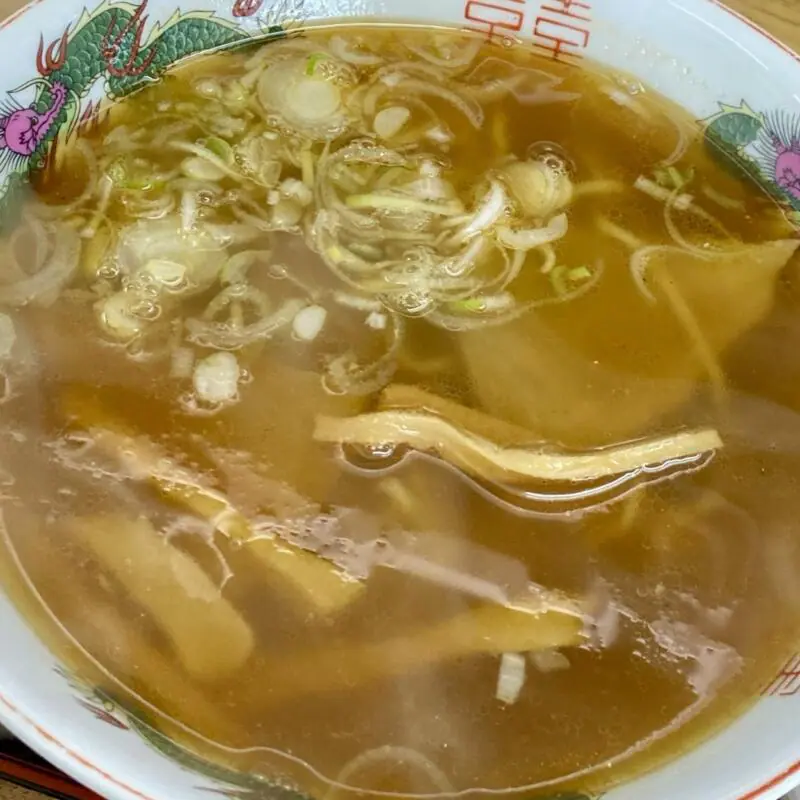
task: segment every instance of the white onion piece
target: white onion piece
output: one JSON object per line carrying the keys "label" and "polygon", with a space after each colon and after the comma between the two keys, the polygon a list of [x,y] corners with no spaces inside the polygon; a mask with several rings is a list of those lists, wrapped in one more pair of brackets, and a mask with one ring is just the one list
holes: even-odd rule
{"label": "white onion piece", "polygon": [[194,155],[199,159],[206,162],[215,168],[218,173],[240,182],[244,180],[244,176],[227,165],[225,161],[209,150],[199,145],[188,142],[179,141],[170,143],[170,146],[174,149]]}
{"label": "white onion piece", "polygon": [[158,285],[168,291],[177,291],[186,285],[187,277],[186,267],[184,265],[174,261],[163,259],[154,259],[147,262],[142,271]]}
{"label": "white onion piece", "polygon": [[323,306],[313,305],[300,310],[295,317],[292,324],[293,333],[299,339],[303,341],[313,341],[321,332],[325,324],[327,316],[327,311]]}
{"label": "white onion piece", "polygon": [[323,385],[326,391],[336,395],[345,394],[365,396],[385,386],[395,372],[398,353],[404,339],[405,321],[398,313],[390,316],[391,330],[389,345],[385,353],[375,361],[368,364],[359,364],[352,353],[347,353],[332,360],[323,379]]}
{"label": "white onion piece", "polygon": [[[424,65],[417,63],[393,65],[389,72],[380,71],[376,74],[374,83],[364,97],[363,110],[369,116],[374,115],[381,99],[387,95],[395,95],[403,98],[416,99],[422,96],[435,97],[448,103],[465,116],[473,127],[480,129],[485,119],[483,108],[475,99],[453,89],[448,88],[440,83],[441,77],[440,71],[430,66],[433,75],[424,74]],[[411,72],[416,72],[421,76],[415,79],[407,75]]]}
{"label": "white onion piece", "polygon": [[416,79],[404,79],[396,87],[397,91],[407,90],[412,96],[416,94],[434,96],[450,104],[463,114],[474,128],[479,129],[483,126],[485,116],[482,106],[470,97],[466,97],[453,90],[448,89],[443,86]]}
{"label": "white onion piece", "polygon": [[374,54],[354,51],[348,46],[348,42],[342,37],[338,36],[332,36],[328,43],[331,52],[338,58],[348,63],[358,66],[376,66],[384,62],[381,57]]}
{"label": "white onion piece", "polygon": [[443,203],[437,203],[419,199],[406,195],[375,192],[376,193],[352,195],[348,196],[345,201],[347,208],[358,210],[362,209],[407,212],[417,212],[442,216],[452,216],[460,213],[461,209],[456,201],[451,201]]}
{"label": "white onion piece", "polygon": [[303,181],[293,178],[287,178],[281,182],[278,188],[279,194],[287,198],[294,200],[304,207],[310,205],[313,201],[313,191]]}
{"label": "white onion piece", "polygon": [[675,126],[677,133],[677,140],[672,152],[661,162],[665,166],[671,166],[678,162],[686,154],[692,139],[684,129],[681,123],[677,122],[671,115],[666,116]]}
{"label": "white onion piece", "polygon": [[476,36],[466,45],[462,48],[462,52],[455,57],[443,57],[432,52],[429,49],[409,43],[406,44],[407,49],[416,55],[429,63],[441,68],[460,71],[470,67],[480,51],[483,44],[483,38]]}
{"label": "white onion piece", "polygon": [[567,233],[568,227],[567,215],[562,213],[552,218],[545,227],[526,229],[513,229],[507,226],[499,226],[496,232],[498,241],[505,246],[517,250],[530,250],[561,239]]}
{"label": "white onion piece", "polygon": [[341,87],[332,81],[305,74],[306,58],[289,60],[273,64],[264,71],[258,81],[257,93],[259,101],[264,108],[279,115],[287,127],[307,137],[319,140],[330,141],[344,132],[351,123],[344,107]]}
{"label": "white onion piece", "polygon": [[541,246],[541,250],[543,257],[543,261],[539,271],[543,274],[549,274],[557,264],[557,257],[554,249],[550,243]]}
{"label": "white onion piece", "polygon": [[425,135],[426,138],[438,144],[445,145],[449,144],[454,138],[452,134],[445,126],[440,124],[435,126],[427,131]]}
{"label": "white onion piece", "polygon": [[195,226],[197,220],[198,210],[196,195],[188,191],[183,191],[181,198],[181,205],[180,209],[181,219],[181,227],[182,231],[187,232],[191,231]]}
{"label": "white onion piece", "polygon": [[31,304],[46,305],[56,300],[58,294],[71,279],[77,269],[80,255],[80,237],[76,231],[65,225],[57,225],[53,227],[52,235],[55,241],[52,254],[35,274],[12,283],[0,286],[0,305],[19,307]]}
{"label": "white onion piece", "polygon": [[499,701],[507,705],[515,704],[524,686],[526,678],[526,662],[524,657],[517,653],[504,653],[501,657],[496,696]]}
{"label": "white onion piece", "polygon": [[282,199],[273,207],[270,223],[273,230],[289,230],[295,228],[301,221],[303,214],[303,209],[298,203],[292,200]]}
{"label": "white onion piece", "polygon": [[[197,292],[205,289],[218,279],[221,264],[224,260],[224,247],[233,243],[232,226],[196,225],[189,230],[184,230],[181,218],[177,215],[158,220],[142,221],[122,229],[119,234],[116,250],[116,259],[123,273],[138,281],[142,278],[148,282],[156,276],[150,274],[146,266],[151,265],[156,273],[166,277],[168,281],[177,277],[181,264],[185,271],[185,279],[175,286],[174,290]],[[159,262],[159,266],[150,263]]]}
{"label": "white onion piece", "polygon": [[385,330],[387,323],[387,314],[376,311],[372,311],[368,316],[366,320],[366,325],[374,330]]}
{"label": "white onion piece", "polygon": [[330,118],[339,111],[341,104],[341,93],[337,86],[329,81],[312,78],[297,81],[289,92],[285,96],[286,109],[293,115],[311,123]]}
{"label": "white onion piece", "polygon": [[[214,242],[222,247],[233,246],[249,243],[256,239],[262,238],[261,232],[255,225],[249,224],[205,224],[202,228],[203,233],[208,235],[212,238]],[[235,212],[236,208],[234,205],[233,209]]]}
{"label": "white onion piece", "polygon": [[195,367],[193,377],[194,389],[198,399],[211,405],[217,405],[234,401],[238,395],[238,386],[240,375],[240,370],[237,358],[230,352],[217,352],[199,361]]}
{"label": "white onion piece", "polygon": [[655,303],[656,299],[647,284],[646,278],[646,274],[649,264],[649,260],[652,254],[670,248],[664,245],[651,245],[638,248],[631,256],[629,263],[629,270],[634,283],[636,287],[642,296],[651,303]]}
{"label": "white onion piece", "polygon": [[407,123],[411,116],[410,110],[404,106],[390,106],[379,111],[375,116],[373,123],[373,129],[380,138],[386,139],[390,139],[398,134]]}
{"label": "white onion piece", "polygon": [[259,263],[268,264],[272,258],[272,254],[271,250],[266,249],[264,250],[254,250],[242,251],[230,257],[221,271],[220,276],[220,280],[223,285],[228,284],[245,283],[249,269],[254,265]]}
{"label": "white onion piece", "polygon": [[383,307],[381,302],[372,297],[367,297],[338,290],[333,293],[333,298],[339,305],[356,310],[370,312],[380,312]]}
{"label": "white onion piece", "polygon": [[209,181],[217,181],[225,177],[226,173],[215,164],[203,158],[195,156],[186,159],[182,162],[181,167],[182,172],[189,178],[194,180]]}
{"label": "white onion piece", "polygon": [[254,342],[268,338],[282,328],[290,324],[305,302],[300,300],[289,300],[274,313],[240,329],[211,319],[191,318],[185,322],[189,340],[202,346],[216,348],[222,350],[235,350]]}
{"label": "white onion piece", "polygon": [[222,96],[222,90],[220,84],[216,81],[209,78],[204,78],[195,82],[194,87],[196,93],[203,97],[208,98],[217,99]]}
{"label": "white onion piece", "polygon": [[505,211],[508,200],[505,190],[499,181],[493,180],[487,193],[474,214],[453,236],[451,240],[453,244],[461,243],[478,233],[482,232],[491,227],[498,221]]}
{"label": "white onion piece", "polygon": [[132,340],[141,333],[145,325],[145,321],[135,316],[132,311],[132,306],[141,299],[124,291],[120,291],[100,301],[96,306],[101,324],[105,331],[116,338],[123,341]]}
{"label": "white onion piece", "polygon": [[451,277],[459,277],[467,274],[473,270],[482,255],[487,242],[484,237],[475,237],[461,253],[451,259],[443,262],[442,269],[445,274]]}
{"label": "white onion piece", "polygon": [[525,216],[540,218],[548,217],[564,208],[571,202],[573,195],[572,183],[565,168],[559,169],[538,160],[513,162],[503,168],[502,175]]}

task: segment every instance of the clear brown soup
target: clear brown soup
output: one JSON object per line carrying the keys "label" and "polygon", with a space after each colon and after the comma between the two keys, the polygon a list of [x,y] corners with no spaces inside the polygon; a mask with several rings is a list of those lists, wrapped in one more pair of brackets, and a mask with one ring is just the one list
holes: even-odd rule
{"label": "clear brown soup", "polygon": [[[36,180],[18,226],[5,234],[0,301],[6,390],[2,423],[4,584],[54,650],[88,680],[202,758],[322,797],[362,790],[411,795],[479,790],[599,791],[682,752],[726,723],[754,697],[797,642],[800,491],[800,313],[794,234],[775,203],[716,156],[687,114],[628,76],[543,60],[524,47],[498,48],[454,31],[398,27],[323,27],[265,45],[196,60],[114,106],[103,121],[70,143]],[[66,276],[32,287],[30,273],[66,266]]]}

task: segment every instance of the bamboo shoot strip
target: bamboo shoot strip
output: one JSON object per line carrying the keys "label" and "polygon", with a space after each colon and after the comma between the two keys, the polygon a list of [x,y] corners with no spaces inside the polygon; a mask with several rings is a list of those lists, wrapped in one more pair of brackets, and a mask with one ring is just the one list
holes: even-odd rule
{"label": "bamboo shoot strip", "polygon": [[[144,518],[136,519],[119,515],[73,519],[67,525],[67,529],[80,545],[96,559],[101,569],[113,575],[131,596],[151,617],[172,643],[182,664],[190,674],[204,680],[216,680],[241,668],[250,656],[254,646],[254,637],[249,625],[193,559],[175,547]],[[208,646],[209,641],[216,643],[212,648]]]}
{"label": "bamboo shoot strip", "polygon": [[263,664],[271,690],[265,694],[260,689],[252,701],[270,706],[300,695],[317,695],[352,689],[357,686],[402,675],[409,671],[438,663],[480,654],[498,655],[507,652],[528,652],[580,645],[584,640],[584,619],[580,614],[551,609],[533,611],[519,607],[490,604],[465,611],[456,616],[386,640],[333,649],[313,650]]}
{"label": "bamboo shoot strip", "polygon": [[231,539],[243,542],[256,559],[289,586],[294,594],[316,613],[331,614],[349,605],[365,588],[363,583],[351,579],[333,564],[318,555],[276,538],[261,537],[255,538],[250,522],[222,493],[203,485],[199,475],[183,468],[167,457],[159,447],[144,437],[136,436],[124,425],[91,402],[77,402],[78,398],[72,392],[64,398],[71,417],[80,424],[89,428],[95,442],[104,452],[120,461],[132,478],[149,482],[163,498],[187,509],[212,524],[216,530]]}
{"label": "bamboo shoot strip", "polygon": [[721,438],[714,429],[703,429],[635,442],[585,453],[571,453],[540,449],[502,447],[493,442],[460,430],[442,418],[426,413],[407,411],[383,411],[349,418],[318,417],[314,436],[319,441],[367,446],[404,445],[423,451],[432,451],[455,466],[477,477],[516,480],[588,481],[620,474],[648,466],[704,454],[722,447]]}

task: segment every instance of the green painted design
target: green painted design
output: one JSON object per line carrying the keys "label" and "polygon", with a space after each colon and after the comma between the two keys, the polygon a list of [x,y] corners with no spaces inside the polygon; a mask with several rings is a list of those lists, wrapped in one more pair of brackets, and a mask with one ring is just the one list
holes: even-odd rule
{"label": "green painted design", "polygon": [[702,121],[706,145],[713,156],[723,162],[727,169],[740,178],[753,180],[782,206],[790,223],[800,227],[800,119],[784,112],[756,112],[743,100],[739,107],[720,103],[718,113]]}
{"label": "green painted design", "polygon": [[[157,23],[145,34],[147,0],[136,5],[105,0],[99,7],[87,12],[55,42],[40,45],[36,66],[40,76],[9,95],[9,99],[0,111],[0,225],[13,223],[9,213],[20,205],[16,201],[31,172],[44,166],[55,141],[69,138],[82,122],[97,112],[99,104],[86,103],[87,97],[100,81],[105,95],[110,101],[121,98],[157,78],[177,63],[190,56],[284,36],[283,27],[275,25],[262,29],[256,38],[245,32],[237,24],[218,17],[214,12],[176,11],[167,21]],[[33,83],[38,86],[37,96],[28,108],[20,108],[12,96]],[[28,144],[23,147],[11,133],[22,131]]]}
{"label": "green painted design", "polygon": [[706,145],[715,158],[723,161],[726,167],[741,178],[749,177],[760,178],[758,167],[743,153],[743,149],[757,140],[759,133],[763,127],[763,117],[754,111],[743,101],[740,106],[732,106],[720,103],[720,112],[703,121]]}
{"label": "green painted design", "polygon": [[717,145],[729,150],[739,150],[744,147],[755,142],[764,124],[763,116],[754,111],[743,101],[741,105],[737,107],[720,103],[720,112],[705,120],[705,137],[712,139]]}
{"label": "green painted design", "polygon": [[132,729],[155,750],[186,770],[207,778],[220,785],[213,792],[229,798],[240,798],[248,800],[311,800],[297,791],[259,777],[242,773],[208,761],[202,758],[176,743],[159,731],[152,725],[142,720],[141,715],[128,714],[128,720]]}
{"label": "green painted design", "polygon": [[64,65],[48,74],[49,81],[60,81],[79,96],[83,96],[99,77],[105,77],[108,97],[115,98],[123,96],[157,77],[172,65],[193,54],[231,46],[245,41],[248,37],[235,25],[216,18],[213,13],[176,13],[168,22],[154,27],[146,42],[142,41],[145,19],[143,12],[147,5],[144,1],[139,7],[132,7],[125,4],[105,4],[91,14],[85,14],[78,23],[74,34],[68,38]]}
{"label": "green painted design", "polygon": [[[104,690],[86,683],[74,673],[60,666],[54,669],[69,685],[76,695],[80,705],[91,712],[99,720],[121,730],[135,733],[154,750],[189,773],[206,778],[213,786],[198,787],[205,791],[233,800],[313,800],[309,796],[276,781],[234,770],[207,760],[169,738],[140,710],[132,710],[127,702]],[[576,791],[560,792],[528,795],[525,800],[602,800],[603,795]]]}
{"label": "green painted design", "polygon": [[188,772],[208,779],[214,787],[201,787],[206,791],[236,800],[312,800],[308,796],[274,781],[241,772],[210,762],[175,742],[158,730],[141,711],[132,711],[125,701],[104,690],[86,683],[74,673],[60,666],[55,668],[56,673],[68,683],[81,707],[91,712],[95,718],[120,730],[134,732],[154,750]]}

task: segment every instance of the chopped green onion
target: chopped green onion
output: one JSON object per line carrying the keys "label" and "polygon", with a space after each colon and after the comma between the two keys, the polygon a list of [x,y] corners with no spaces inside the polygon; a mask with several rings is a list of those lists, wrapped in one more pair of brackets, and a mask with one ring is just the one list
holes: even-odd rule
{"label": "chopped green onion", "polygon": [[210,137],[205,140],[205,145],[207,149],[218,157],[227,164],[233,163],[234,159],[233,149],[229,143],[218,137]]}
{"label": "chopped green onion", "polygon": [[592,273],[586,266],[580,266],[569,270],[568,275],[569,280],[573,282],[578,282],[589,279]]}
{"label": "chopped green onion", "polygon": [[570,284],[578,283],[592,278],[592,272],[587,266],[583,265],[578,267],[570,268],[563,265],[558,265],[551,270],[549,274],[552,287],[557,295],[562,296],[568,294],[572,289]]}
{"label": "chopped green onion", "polygon": [[667,166],[669,167],[656,169],[653,173],[655,181],[658,185],[664,188],[677,190],[681,189],[693,180],[695,172],[693,167],[688,168],[684,175],[674,166]]}
{"label": "chopped green onion", "polygon": [[685,182],[684,178],[678,170],[673,166],[667,167],[667,169],[673,188],[678,189],[682,188]]}
{"label": "chopped green onion", "polygon": [[108,171],[108,175],[114,185],[119,186],[123,185],[125,183],[127,175],[127,171],[122,159],[118,158],[109,165]]}
{"label": "chopped green onion", "polygon": [[147,176],[136,176],[130,173],[124,159],[118,158],[110,164],[106,173],[109,179],[116,188],[124,190],[140,191],[157,190],[164,187],[164,180],[154,180]]}
{"label": "chopped green onion", "polygon": [[480,312],[484,310],[484,302],[479,298],[470,298],[468,299],[454,301],[449,304],[455,311],[472,312]]}
{"label": "chopped green onion", "polygon": [[498,294],[482,295],[476,297],[455,301],[447,303],[451,310],[460,312],[477,313],[488,313],[504,311],[514,306],[515,302],[514,296],[507,292],[502,292]]}
{"label": "chopped green onion", "polygon": [[309,55],[307,59],[306,69],[305,72],[307,76],[313,76],[320,61],[321,61],[327,58],[327,54],[318,52]]}

